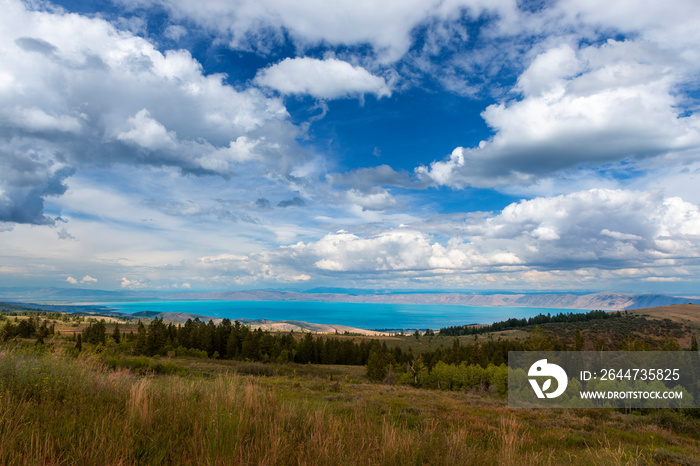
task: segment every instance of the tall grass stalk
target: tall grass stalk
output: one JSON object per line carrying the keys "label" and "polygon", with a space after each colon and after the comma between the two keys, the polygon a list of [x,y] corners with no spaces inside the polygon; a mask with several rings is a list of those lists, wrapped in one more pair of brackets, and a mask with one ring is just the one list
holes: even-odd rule
{"label": "tall grass stalk", "polygon": [[[263,378],[224,373],[216,377],[142,376],[123,370],[111,371],[88,357],[73,358],[52,353],[0,351],[0,464],[101,464],[189,464],[204,465],[257,464],[536,464],[546,457],[554,464],[565,458],[576,458],[568,463],[590,464],[605,459],[636,459],[649,452],[638,445],[601,443],[599,448],[576,445],[556,451],[563,430],[577,428],[578,416],[550,418],[525,410],[519,419],[500,402],[468,395],[367,384],[339,384],[320,379]],[[683,448],[688,459],[700,448],[696,441],[675,436],[676,449]],[[523,427],[522,416],[530,419],[528,428]]]}

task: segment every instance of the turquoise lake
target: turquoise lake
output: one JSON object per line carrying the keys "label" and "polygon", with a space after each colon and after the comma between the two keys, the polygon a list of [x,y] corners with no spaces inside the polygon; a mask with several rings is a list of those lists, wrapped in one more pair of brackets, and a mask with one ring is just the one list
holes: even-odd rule
{"label": "turquoise lake", "polygon": [[547,313],[556,314],[560,312],[568,313],[589,312],[582,310],[524,307],[487,307],[444,305],[412,304],[341,303],[333,302],[265,301],[160,301],[158,302],[134,302],[102,303],[102,305],[124,313],[134,313],[142,311],[169,312],[181,312],[221,318],[242,319],[293,320],[324,324],[334,324],[366,329],[422,329],[427,328],[438,329],[443,327],[476,323],[487,324],[512,318],[525,318]]}

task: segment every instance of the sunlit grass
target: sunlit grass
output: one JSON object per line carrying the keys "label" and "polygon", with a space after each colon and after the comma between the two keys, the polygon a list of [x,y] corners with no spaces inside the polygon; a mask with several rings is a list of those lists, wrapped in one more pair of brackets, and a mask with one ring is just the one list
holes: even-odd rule
{"label": "sunlit grass", "polygon": [[0,351],[0,464],[505,464],[692,464],[700,454],[696,419],[682,419],[691,430],[674,431],[664,425],[674,420],[661,417],[628,415],[608,410],[509,410],[503,399],[477,393],[446,392],[346,381],[310,373],[303,376],[276,373],[268,376],[240,375],[213,365],[210,377],[173,375],[145,376],[123,369],[111,370],[96,359],[30,351]]}

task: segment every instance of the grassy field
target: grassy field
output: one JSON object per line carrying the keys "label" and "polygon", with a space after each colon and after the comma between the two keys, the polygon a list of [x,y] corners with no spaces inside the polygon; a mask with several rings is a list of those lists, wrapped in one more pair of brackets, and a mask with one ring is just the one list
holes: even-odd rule
{"label": "grassy field", "polygon": [[325,366],[289,367],[292,373],[276,372],[273,364],[267,375],[244,375],[255,371],[241,363],[181,358],[171,361],[185,370],[179,375],[139,375],[124,369],[110,370],[94,355],[69,356],[59,348],[42,352],[21,344],[13,350],[0,350],[0,464],[478,464],[698,464],[700,453],[700,420],[679,412],[661,410],[645,414],[625,414],[612,410],[510,410],[503,399],[483,393],[435,391],[367,383],[357,367],[335,366],[330,374]]}
{"label": "grassy field", "polygon": [[[33,339],[15,338],[0,345],[0,464],[100,464],[484,464],[566,464],[580,465],[637,464],[700,465],[700,417],[697,411],[641,410],[626,413],[610,409],[509,409],[505,398],[482,391],[442,391],[368,382],[364,366],[269,363],[176,356],[150,357],[115,353],[114,341],[100,348],[87,344],[79,354],[69,337],[89,325],[87,320],[52,320],[58,333],[37,346]],[[590,343],[598,338],[619,339],[629,335],[659,341],[672,333],[683,343],[700,322],[696,307],[685,306],[665,313],[657,309],[633,311],[629,318],[570,324],[546,324],[541,327],[552,335],[569,339],[580,327]],[[454,337],[382,337],[387,344],[417,353],[452,344]],[[477,336],[477,339],[527,338],[531,329],[526,328]],[[121,322],[121,331],[135,330],[135,322]],[[331,336],[359,341],[365,336]],[[458,337],[464,343],[474,341],[474,336]]]}

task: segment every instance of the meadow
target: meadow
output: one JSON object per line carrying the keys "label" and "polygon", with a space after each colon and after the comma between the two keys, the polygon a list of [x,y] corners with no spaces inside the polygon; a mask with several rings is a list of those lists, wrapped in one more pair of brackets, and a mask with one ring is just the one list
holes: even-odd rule
{"label": "meadow", "polygon": [[[605,465],[610,464],[700,464],[700,417],[697,410],[634,410],[628,413],[612,409],[508,409],[505,397],[487,387],[456,390],[425,389],[390,381],[370,382],[365,366],[306,364],[218,359],[174,354],[149,356],[118,353],[116,343],[107,338],[107,345],[86,343],[77,352],[73,335],[56,333],[39,344],[33,339],[14,338],[0,344],[0,464],[286,464],[500,464],[504,465],[539,464]],[[387,337],[386,344],[399,340],[409,348],[447,344],[454,339],[402,337]],[[86,322],[82,319],[77,326],[60,319],[54,322],[57,329],[85,330]]]}

